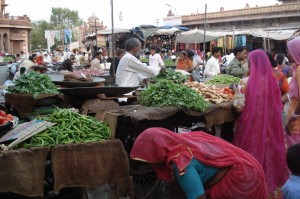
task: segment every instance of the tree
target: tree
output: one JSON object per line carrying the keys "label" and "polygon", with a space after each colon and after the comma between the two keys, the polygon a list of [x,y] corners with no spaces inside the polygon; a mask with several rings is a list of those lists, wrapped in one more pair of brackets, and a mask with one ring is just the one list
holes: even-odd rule
{"label": "tree", "polygon": [[47,48],[47,41],[45,38],[45,31],[53,28],[53,26],[46,21],[45,20],[41,20],[32,23],[33,27],[33,28],[30,33],[30,37],[31,49],[32,50],[40,48]]}
{"label": "tree", "polygon": [[79,16],[78,11],[69,10],[68,8],[52,8],[50,19],[50,23],[53,25],[56,30],[62,30],[62,29],[74,27],[79,26],[83,24],[83,20],[79,18]]}
{"label": "tree", "polygon": [[[68,8],[52,8],[50,19],[50,23],[44,20],[32,22],[33,28],[30,34],[30,38],[31,50],[41,48],[47,48],[47,41],[45,38],[45,31],[48,30],[62,30],[66,28],[70,28],[79,26],[83,24],[83,20],[79,18],[79,16],[78,11],[69,10]],[[60,45],[62,41],[58,42],[55,38],[55,45]]]}

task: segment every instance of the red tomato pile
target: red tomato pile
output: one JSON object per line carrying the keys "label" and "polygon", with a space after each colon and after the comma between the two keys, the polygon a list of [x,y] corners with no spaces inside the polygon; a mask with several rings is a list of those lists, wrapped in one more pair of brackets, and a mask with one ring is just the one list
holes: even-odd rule
{"label": "red tomato pile", "polygon": [[6,114],[4,111],[0,110],[0,125],[4,125],[13,120],[13,116],[10,114]]}

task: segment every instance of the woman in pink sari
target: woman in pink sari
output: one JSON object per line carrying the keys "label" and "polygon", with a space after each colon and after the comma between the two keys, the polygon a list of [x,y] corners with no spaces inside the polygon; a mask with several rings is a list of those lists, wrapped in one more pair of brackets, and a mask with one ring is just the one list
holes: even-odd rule
{"label": "woman in pink sari", "polygon": [[132,159],[145,162],[152,164],[154,170],[159,178],[166,181],[171,181],[176,178],[186,195],[186,199],[267,199],[267,191],[264,173],[262,168],[258,161],[251,155],[239,148],[221,139],[202,132],[194,132],[178,134],[163,128],[149,128],[140,134],[134,144],[130,156]]}
{"label": "woman in pink sari", "polygon": [[285,160],[286,149],[285,148],[284,131],[282,123],[281,114],[282,110],[281,95],[280,89],[277,81],[273,74],[271,64],[265,52],[261,50],[254,50],[249,55],[249,65],[250,75],[248,81],[246,82],[245,101],[245,105],[242,109],[242,112],[236,124],[236,131],[234,139],[234,144],[243,149],[254,156],[262,166],[265,172],[269,195],[273,195],[274,191],[285,183],[288,177],[288,172]]}
{"label": "woman in pink sari", "polygon": [[300,143],[300,108],[299,104],[300,100],[300,66],[300,38],[299,38],[291,40],[287,43],[288,51],[289,51],[290,61],[295,63],[294,72],[293,78],[292,79],[290,83],[290,90],[289,97],[290,101],[287,116],[287,120],[288,122],[286,127],[288,135],[286,137],[288,147],[289,146],[299,143]]}

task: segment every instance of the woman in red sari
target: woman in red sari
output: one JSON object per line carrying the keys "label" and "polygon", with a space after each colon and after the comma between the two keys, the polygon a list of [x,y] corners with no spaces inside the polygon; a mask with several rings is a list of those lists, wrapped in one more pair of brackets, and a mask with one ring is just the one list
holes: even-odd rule
{"label": "woman in red sari", "polygon": [[159,178],[170,182],[175,176],[185,193],[188,199],[204,199],[208,198],[213,199],[267,199],[267,192],[263,170],[259,163],[248,153],[219,138],[207,134],[202,132],[194,132],[178,134],[163,128],[149,128],[139,135],[134,144],[130,155],[132,159],[147,162],[152,164],[155,171]]}
{"label": "woman in red sari", "polygon": [[281,93],[277,80],[273,74],[271,64],[266,53],[261,50],[254,50],[249,55],[249,68],[250,76],[246,82],[245,101],[245,106],[240,108],[242,112],[236,124],[236,131],[234,139],[234,144],[254,156],[263,167],[266,177],[269,195],[272,196],[275,190],[281,187],[287,179],[289,174],[285,159],[286,154],[284,132],[281,115],[282,110]]}

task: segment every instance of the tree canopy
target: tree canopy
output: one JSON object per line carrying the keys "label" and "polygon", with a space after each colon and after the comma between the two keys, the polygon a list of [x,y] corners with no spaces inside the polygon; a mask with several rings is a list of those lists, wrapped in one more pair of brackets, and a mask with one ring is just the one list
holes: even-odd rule
{"label": "tree canopy", "polygon": [[69,10],[68,8],[52,8],[50,19],[50,23],[54,26],[56,30],[60,30],[65,28],[69,28],[79,26],[83,24],[83,20],[79,18],[79,16],[78,11]]}
{"label": "tree canopy", "polygon": [[[79,26],[83,24],[83,20],[79,17],[79,15],[78,11],[71,10],[67,8],[52,8],[50,17],[50,21],[48,22],[44,20],[36,21],[31,24],[33,24],[33,28],[30,34],[30,39],[31,49],[43,48],[47,48],[47,41],[45,38],[45,31],[48,30],[62,30],[66,28],[70,28]],[[60,45],[55,40],[55,44],[56,44]]]}

